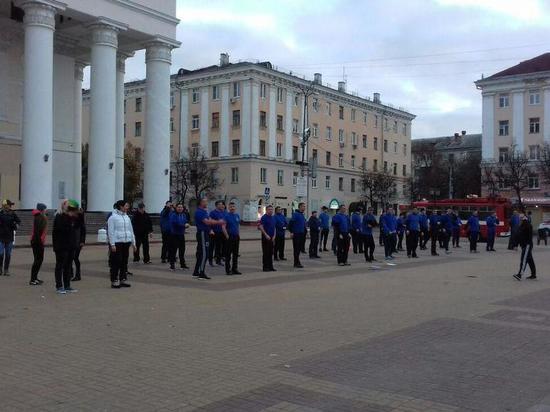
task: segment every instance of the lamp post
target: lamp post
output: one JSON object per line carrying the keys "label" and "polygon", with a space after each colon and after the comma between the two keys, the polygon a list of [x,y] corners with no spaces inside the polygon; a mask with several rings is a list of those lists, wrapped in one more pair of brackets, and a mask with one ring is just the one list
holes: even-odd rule
{"label": "lamp post", "polygon": [[315,94],[314,85],[313,81],[303,85],[297,86],[304,97],[304,114],[301,143],[300,141],[302,152],[301,161],[296,162],[300,167],[300,174],[301,178],[306,177],[306,201],[307,213],[310,213],[309,190],[310,183],[309,172],[309,166],[307,160],[307,143],[311,134],[311,130],[308,125],[309,121],[308,110],[308,98]]}

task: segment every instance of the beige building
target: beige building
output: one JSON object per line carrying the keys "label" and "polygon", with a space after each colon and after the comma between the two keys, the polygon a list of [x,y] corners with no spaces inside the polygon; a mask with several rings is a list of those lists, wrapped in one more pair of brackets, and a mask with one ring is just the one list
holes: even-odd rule
{"label": "beige building", "polygon": [[[534,163],[540,158],[540,152],[543,145],[550,143],[550,53],[546,53],[490,76],[477,81],[476,85],[482,92],[482,158],[484,163],[502,162],[508,155],[512,146],[521,151],[525,152]],[[544,183],[534,166],[529,177],[529,186],[524,192],[523,202],[534,211],[534,222],[538,223],[541,219],[550,220],[550,187]],[[499,195],[514,200],[515,195],[501,182]],[[488,195],[488,187],[482,187],[483,194]]]}
{"label": "beige building", "polygon": [[[219,64],[196,70],[180,69],[176,75],[172,75],[170,128],[171,132],[171,155],[173,160],[186,155],[188,150],[202,150],[212,162],[218,162],[221,185],[215,195],[236,202],[245,222],[256,220],[258,208],[272,203],[290,211],[300,199],[296,193],[301,168],[295,163],[301,158],[300,141],[304,119],[304,96],[302,90],[313,82],[279,71],[268,62],[258,63],[246,62],[230,63],[227,55],[222,53]],[[336,89],[322,83],[321,74],[316,74],[313,83],[314,94],[308,98],[309,124],[311,134],[307,150],[307,159],[316,158],[317,174],[309,178],[309,205],[311,210],[317,210],[323,205],[335,207],[340,204],[359,200],[361,194],[360,179],[362,169],[375,170],[386,169],[396,176],[398,183],[396,202],[402,201],[405,180],[410,173],[411,123],[415,116],[403,110],[381,103],[379,94],[375,94],[373,99],[366,99],[347,92],[345,83],[341,81]],[[143,114],[146,109],[145,90],[145,80],[125,84],[125,141],[142,148],[146,127]],[[83,141],[86,141],[88,120],[88,98],[85,92],[83,104]]]}

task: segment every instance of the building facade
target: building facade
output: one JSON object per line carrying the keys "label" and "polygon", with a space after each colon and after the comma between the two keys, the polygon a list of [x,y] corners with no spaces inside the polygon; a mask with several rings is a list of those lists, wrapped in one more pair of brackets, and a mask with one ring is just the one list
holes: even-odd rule
{"label": "building facade", "polygon": [[148,0],[20,0],[14,1],[0,0],[0,196],[16,202],[16,208],[31,209],[38,201],[55,208],[63,197],[81,200],[82,92],[83,69],[89,65],[91,73],[88,122],[85,137],[89,143],[88,200],[87,209],[94,211],[109,211],[116,199],[122,198],[123,181],[124,61],[137,50],[146,49],[147,87],[144,93],[155,103],[146,113],[153,141],[145,139],[145,197],[153,202],[169,192],[169,175],[164,171],[170,168],[169,105],[171,50],[180,45],[175,39],[177,23],[175,0],[158,0],[153,9]]}
{"label": "building facade", "polygon": [[[222,54],[219,64],[196,70],[181,69],[172,78],[171,89],[170,146],[172,161],[188,154],[188,150],[203,151],[211,162],[217,162],[221,184],[215,196],[236,202],[245,220],[256,221],[258,209],[270,203],[290,211],[302,197],[297,197],[297,185],[300,175],[300,168],[296,163],[302,156],[300,141],[304,124],[304,88],[311,86],[314,94],[308,97],[308,122],[311,132],[305,159],[317,165],[315,177],[309,177],[309,208],[315,211],[324,205],[335,207],[340,204],[359,200],[361,195],[361,170],[387,170],[396,176],[398,183],[398,202],[402,196],[404,182],[410,172],[411,125],[414,115],[381,103],[378,93],[373,99],[365,99],[346,92],[345,83],[340,82],[337,90],[324,85],[320,74],[316,74],[313,82],[279,71],[268,62],[258,63],[246,62],[230,63],[226,54]],[[147,132],[147,119],[143,114],[148,104],[145,92],[148,83],[144,80],[125,84],[125,141],[141,149]],[[89,115],[89,99],[85,93],[83,104],[84,141]]]}
{"label": "building facade", "polygon": [[[504,70],[489,77],[478,80],[475,84],[482,93],[482,159],[486,165],[504,160],[509,154],[512,147],[527,154],[534,164],[540,157],[540,151],[544,144],[550,143],[550,53],[546,53]],[[529,179],[529,186],[524,192],[523,202],[535,212],[534,220],[537,222],[543,219],[550,220],[550,188],[537,173],[537,169],[533,166]],[[499,188],[499,196],[514,198],[515,196],[503,181]],[[484,194],[488,194],[488,187],[483,186]]]}

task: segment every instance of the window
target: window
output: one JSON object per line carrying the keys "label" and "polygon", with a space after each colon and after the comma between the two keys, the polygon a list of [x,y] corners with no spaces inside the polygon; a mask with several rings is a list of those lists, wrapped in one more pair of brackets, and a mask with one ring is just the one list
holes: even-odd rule
{"label": "window", "polygon": [[374,137],[373,142],[373,147],[375,151],[378,150],[378,138],[376,137]]}
{"label": "window", "polygon": [[312,189],[316,189],[317,187],[317,179],[315,178],[311,178],[311,187]]}
{"label": "window", "polygon": [[236,139],[237,140],[232,140],[232,154],[233,156],[237,156],[240,155],[240,140]]}
{"label": "window", "polygon": [[134,136],[136,137],[140,137],[142,134],[142,123],[140,122],[135,122],[135,129]]}
{"label": "window", "polygon": [[499,121],[499,136],[508,136],[509,134],[509,121],[507,120],[503,120],[505,121]]}
{"label": "window", "polygon": [[398,151],[398,143],[396,142],[394,142],[394,153],[397,153]]}
{"label": "window", "polygon": [[312,102],[312,106],[314,111],[317,112],[319,111],[319,99],[317,98],[313,98]]}
{"label": "window", "polygon": [[507,94],[500,94],[499,99],[499,107],[502,108],[509,107],[509,95]]}
{"label": "window", "polygon": [[403,155],[406,156],[407,154],[407,144],[403,144]]}
{"label": "window", "polygon": [[200,102],[200,92],[199,88],[193,88],[192,91],[192,103],[196,103]]}
{"label": "window", "polygon": [[325,176],[325,189],[330,189],[331,187],[331,177],[329,176]]}
{"label": "window", "polygon": [[507,161],[508,159],[508,152],[509,152],[508,148],[499,148],[499,162],[501,162],[502,163]]}
{"label": "window", "polygon": [[282,151],[283,147],[282,143],[277,143],[276,146],[276,155],[277,157],[281,157],[282,155]]}
{"label": "window", "polygon": [[368,135],[362,135],[362,147],[366,149],[368,145],[367,136]]}
{"label": "window", "polygon": [[344,131],[343,129],[339,129],[339,143],[343,144],[344,143],[345,143]]}
{"label": "window", "polygon": [[259,143],[259,155],[262,156],[266,156],[266,141],[264,140],[260,140]]}
{"label": "window", "polygon": [[312,128],[312,137],[317,138],[318,138],[318,125],[317,123],[313,123]]}
{"label": "window", "polygon": [[192,118],[192,130],[199,129],[200,125],[200,120],[199,115],[193,115]]}
{"label": "window", "polygon": [[355,162],[356,158],[355,155],[352,155],[351,158],[351,167],[354,168],[355,168]]}
{"label": "window", "polygon": [[127,127],[126,123],[124,123],[123,130],[123,137],[126,138],[127,132]]}
{"label": "window", "polygon": [[357,134],[354,132],[352,132],[351,135],[351,142],[354,147],[358,146],[357,145]]}
{"label": "window", "polygon": [[142,110],[142,98],[140,97],[135,99],[135,112],[141,112]]}
{"label": "window", "polygon": [[239,182],[239,171],[238,167],[232,167],[231,170],[231,183],[233,183],[234,184]]}
{"label": "window", "polygon": [[399,122],[395,121],[393,123],[393,132],[396,133],[398,132],[398,123]]}
{"label": "window", "polygon": [[214,141],[212,142],[211,143],[211,157],[218,157],[219,155],[219,142],[215,141]]}
{"label": "window", "polygon": [[356,109],[351,109],[351,115],[350,113],[351,121],[354,122],[356,121]]}
{"label": "window", "polygon": [[402,174],[403,176],[407,176],[406,164],[405,166],[405,163],[402,167]]}
{"label": "window", "polygon": [[329,126],[327,126],[326,129],[326,139],[327,141],[331,141],[332,139],[332,128]]}
{"label": "window", "polygon": [[282,170],[278,170],[277,173],[277,183],[279,186],[283,186],[284,184],[284,171]]}
{"label": "window", "polygon": [[127,101],[128,100],[124,99],[124,113],[126,113],[127,107]]}
{"label": "window", "polygon": [[212,129],[216,129],[219,128],[219,123],[220,117],[219,112],[213,112],[212,115],[211,123],[211,127]]}
{"label": "window", "polygon": [[213,86],[212,87],[212,99],[214,100],[218,100],[220,97],[220,90],[219,86],[215,85]]}
{"label": "window", "polygon": [[277,115],[277,130],[282,131],[283,131],[283,116],[281,115]]}
{"label": "window", "polygon": [[530,175],[528,178],[528,188],[531,189],[539,189],[539,179],[537,175]]}
{"label": "window", "polygon": [[265,168],[260,168],[260,183],[264,184],[267,183],[267,169]]}
{"label": "window", "polygon": [[344,167],[344,157],[343,153],[339,153],[338,160],[338,164],[340,168]]}
{"label": "window", "polygon": [[316,149],[312,149],[312,159],[316,162],[318,159],[318,150]]}
{"label": "window", "polygon": [[193,143],[191,146],[191,156],[193,157],[197,157],[199,153],[199,150],[198,143]]}
{"label": "window", "polygon": [[388,122],[388,118],[384,117],[383,122],[384,120],[384,130],[389,130]]}
{"label": "window", "polygon": [[174,132],[175,131],[174,118],[172,117],[170,117],[170,132]]}
{"label": "window", "polygon": [[393,163],[393,174],[396,175],[397,175],[397,163]]}
{"label": "window", "polygon": [[326,161],[325,159],[326,166],[331,166],[331,152],[327,151],[326,154]]}
{"label": "window", "polygon": [[297,161],[298,159],[298,146],[293,146],[292,149],[292,157],[293,161]]}
{"label": "window", "polygon": [[283,88],[277,88],[277,99],[278,103],[282,103],[283,101]]}
{"label": "window", "polygon": [[355,178],[352,178],[351,181],[351,188],[350,186],[351,192],[355,192],[356,190],[356,182]]}
{"label": "window", "polygon": [[363,170],[367,170],[367,159],[368,158],[364,157],[362,159],[361,167]]}
{"label": "window", "polygon": [[373,171],[376,171],[374,172],[378,171],[378,161],[379,160],[375,159],[373,161]]}
{"label": "window", "polygon": [[326,104],[326,114],[330,116],[331,116],[332,111],[331,108],[331,104],[332,103],[328,102]]}
{"label": "window", "polygon": [[539,105],[540,103],[540,91],[538,90],[530,90],[529,93],[529,104],[532,105]]}
{"label": "window", "polygon": [[298,173],[299,172],[295,171],[293,173],[292,183],[294,187],[295,186],[297,185]]}
{"label": "window", "polygon": [[344,118],[344,108],[343,106],[339,106],[339,119],[343,120]]}
{"label": "window", "polygon": [[232,113],[232,121],[233,127],[240,127],[241,118],[240,114],[240,110],[234,110]]}
{"label": "window", "polygon": [[378,127],[379,116],[377,115],[375,115],[375,128],[379,128]]}
{"label": "window", "polygon": [[296,108],[299,104],[299,95],[295,94],[294,97],[294,105]]}
{"label": "window", "polygon": [[367,124],[368,116],[367,112],[363,112],[363,123],[366,124]]}
{"label": "window", "polygon": [[532,160],[540,160],[540,146],[536,145],[532,145],[530,146],[529,147],[529,159]]}
{"label": "window", "polygon": [[344,189],[344,181],[343,177],[339,177],[338,182],[338,189],[339,191],[343,191]]}
{"label": "window", "polygon": [[233,97],[236,98],[240,97],[240,82],[234,82],[233,85]]}
{"label": "window", "polygon": [[536,117],[538,118],[530,118],[529,121],[529,129],[531,134],[536,134],[540,133],[540,118]]}
{"label": "window", "polygon": [[170,107],[171,109],[175,107],[175,94],[172,90],[170,93]]}
{"label": "window", "polygon": [[408,124],[404,123],[402,125],[402,133],[405,137],[407,134],[407,125]]}
{"label": "window", "polygon": [[386,161],[384,161],[383,166],[383,171],[386,172],[388,171],[388,162]]}
{"label": "window", "polygon": [[388,152],[388,140],[384,139],[383,146],[383,148],[384,152]]}
{"label": "window", "polygon": [[260,88],[260,97],[263,99],[265,99],[267,94],[267,84],[265,83],[261,83]]}
{"label": "window", "polygon": [[297,119],[293,119],[293,124],[292,129],[293,133],[298,133],[299,131],[299,120]]}
{"label": "window", "polygon": [[267,127],[267,116],[265,111],[260,111],[259,121],[260,127],[265,128]]}

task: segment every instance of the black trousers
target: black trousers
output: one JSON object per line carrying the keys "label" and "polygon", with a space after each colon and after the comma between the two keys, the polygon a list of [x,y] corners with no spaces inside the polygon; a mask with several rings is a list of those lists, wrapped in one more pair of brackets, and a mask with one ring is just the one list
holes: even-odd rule
{"label": "black trousers", "polygon": [[167,260],[169,255],[170,241],[170,233],[166,232],[162,232],[162,243],[161,254],[161,258],[162,262]]}
{"label": "black trousers", "polygon": [[210,239],[211,243],[210,246],[208,260],[212,264],[214,260],[217,264],[220,264],[222,258],[225,254],[224,247],[226,238],[222,232],[216,232],[212,235],[210,235]]}
{"label": "black trousers", "polygon": [[[385,236],[382,229],[380,229],[379,234],[379,244],[380,246],[384,245],[385,241]],[[381,224],[380,225],[381,227]]]}
{"label": "black trousers", "polygon": [[404,236],[404,232],[399,232],[397,235],[398,239],[397,246],[397,250],[403,250],[403,246],[402,245]]}
{"label": "black trousers", "polygon": [[362,238],[360,232],[355,231],[351,231],[351,235],[353,247],[353,253],[355,254],[359,253],[363,253],[363,247]]}
{"label": "black trousers", "polygon": [[422,229],[420,233],[421,237],[420,241],[420,245],[422,249],[426,248],[427,242],[428,242],[430,238],[430,234],[428,229]]}
{"label": "black trousers", "polygon": [[34,259],[33,264],[31,270],[31,281],[37,280],[40,269],[44,259],[44,245],[40,243],[32,243],[31,245]]}
{"label": "black trousers", "polygon": [[301,253],[306,253],[306,247],[305,249],[306,241],[306,234],[305,232],[302,238]]}
{"label": "black trousers", "polygon": [[[74,252],[73,259],[74,265],[75,267],[74,276],[79,279],[81,278],[81,263],[79,258],[82,247],[79,246]],[[73,271],[72,262],[71,263],[71,275],[73,275]]]}
{"label": "black trousers", "polygon": [[348,259],[349,250],[350,244],[350,235],[347,233],[339,233],[337,241],[337,264],[347,263]]}
{"label": "black trousers", "polygon": [[522,251],[521,256],[519,272],[517,272],[521,275],[523,275],[526,269],[528,264],[531,272],[531,275],[536,276],[536,267],[532,255],[532,251],[533,245],[531,243],[521,247]]}
{"label": "black trousers", "polygon": [[417,251],[419,236],[419,231],[410,230],[408,234],[406,239],[407,253],[408,256],[417,256]]}
{"label": "black trousers", "polygon": [[63,288],[70,288],[71,271],[71,267],[74,253],[74,250],[59,250],[55,252],[56,261],[55,270],[55,277],[56,289]]}
{"label": "black trousers", "polygon": [[487,238],[486,249],[487,251],[495,249],[494,248],[495,239],[496,233],[496,229],[489,229],[488,227],[487,232]]}
{"label": "black trousers", "polygon": [[436,254],[437,252],[437,247],[439,232],[436,230],[432,230],[430,235],[431,239],[431,252],[432,254]]}
{"label": "black trousers", "polygon": [[370,262],[373,261],[374,257],[375,243],[373,235],[362,234],[363,245],[364,249],[364,253],[366,261]]}
{"label": "black trousers", "polygon": [[303,249],[302,250],[305,240],[305,233],[294,233],[292,238],[293,242],[293,249],[294,265],[298,265],[301,264],[300,261],[300,254]]}
{"label": "black trousers", "polygon": [[327,245],[329,233],[329,229],[322,229],[320,235],[320,245],[319,250],[327,250]]}
{"label": "black trousers", "polygon": [[443,236],[442,243],[443,241],[443,247],[447,252],[449,249],[449,243],[451,236],[451,231],[446,229],[442,231],[441,236]]}
{"label": "black trousers", "polygon": [[171,240],[169,258],[169,262],[171,267],[175,266],[176,258],[178,254],[179,258],[180,267],[182,268],[186,265],[185,258],[185,254],[186,246],[185,235],[171,235]]}
{"label": "black trousers", "polygon": [[452,231],[452,246],[454,247],[458,247],[460,242],[460,228],[453,228]]}
{"label": "black trousers", "polygon": [[240,236],[231,236],[226,240],[225,257],[225,269],[227,274],[231,271],[238,271],[238,260],[239,250]]}
{"label": "black trousers", "polygon": [[149,246],[149,234],[143,234],[139,235],[136,235],[136,249],[134,253],[134,257],[133,257],[136,262],[140,260],[140,249],[142,246],[143,250],[143,262],[146,263],[150,261]]}
{"label": "black trousers", "polygon": [[470,231],[469,233],[470,251],[477,251],[477,241],[478,243],[479,232],[474,232]]}
{"label": "black trousers", "polygon": [[263,270],[270,270],[274,269],[273,264],[273,250],[274,242],[270,239],[266,239],[265,236],[262,236],[262,266]]}
{"label": "black trousers", "polygon": [[131,243],[129,242],[122,243],[115,243],[116,251],[111,253],[111,268],[110,272],[111,282],[122,281],[126,281],[127,277],[128,266],[129,250]]}
{"label": "black trousers", "polygon": [[284,234],[280,235],[276,235],[274,249],[274,258],[278,259],[282,259],[284,258],[285,238]]}
{"label": "black trousers", "polygon": [[331,244],[331,248],[334,254],[336,255],[337,253],[337,238],[336,234],[334,234],[332,240]]}
{"label": "black trousers", "polygon": [[196,264],[194,270],[193,275],[205,275],[205,270],[206,264],[209,254],[209,241],[210,237],[207,232],[202,231],[198,231],[196,234],[197,245],[196,250]]}
{"label": "black trousers", "polygon": [[395,232],[390,234],[386,235],[384,239],[384,243],[385,257],[389,257],[392,256],[395,251],[396,243],[396,236]]}
{"label": "black trousers", "polygon": [[318,256],[319,240],[319,231],[310,230],[310,234],[309,255],[310,257],[317,256]]}

